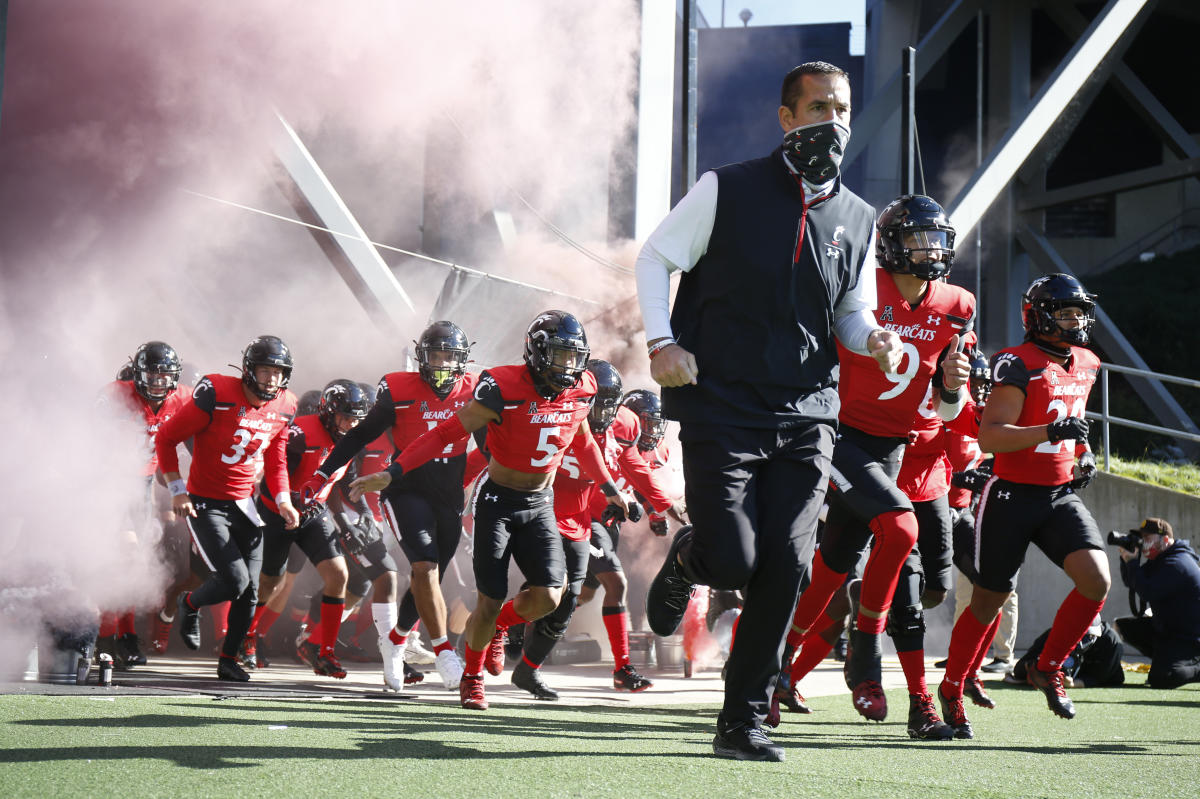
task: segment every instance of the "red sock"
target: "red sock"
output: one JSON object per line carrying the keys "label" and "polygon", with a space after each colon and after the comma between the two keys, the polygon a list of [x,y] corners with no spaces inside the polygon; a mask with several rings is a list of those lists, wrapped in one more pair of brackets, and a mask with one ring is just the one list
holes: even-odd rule
{"label": "red sock", "polygon": [[509,600],[504,604],[496,621],[496,627],[497,631],[506,630],[511,626],[517,624],[523,624],[529,621],[520,616],[515,609],[513,600]]}
{"label": "red sock", "polygon": [[918,530],[915,514],[910,511],[890,511],[873,518],[869,525],[876,538],[864,572],[860,598],[860,607],[880,614],[880,618],[865,616],[860,612],[856,621],[859,631],[881,633],[886,622],[886,614],[891,604],[901,568],[916,542]]}
{"label": "red sock", "polygon": [[1037,668],[1041,671],[1055,671],[1079,642],[1104,604],[1104,600],[1091,600],[1079,593],[1077,589],[1073,589],[1065,599],[1057,612],[1049,634],[1037,663]]}
{"label": "red sock", "polygon": [[280,618],[280,613],[271,609],[267,606],[263,605],[256,614],[255,629],[258,636],[266,636],[274,623]]}
{"label": "red sock", "polygon": [[444,651],[453,651],[453,646],[449,643],[447,635],[436,639],[431,639],[431,643],[435,656],[440,654]]}
{"label": "red sock", "polygon": [[322,654],[332,654],[335,648],[341,624],[341,619],[345,603],[344,598],[334,597],[323,595],[321,617]]}
{"label": "red sock", "polygon": [[483,665],[487,647],[482,651],[475,650],[468,644],[464,644],[464,676],[480,677],[483,673]]}
{"label": "red sock", "polygon": [[223,639],[227,632],[228,622],[228,616],[231,602],[226,601],[210,606],[215,636],[219,639]]}
{"label": "red sock", "polygon": [[832,649],[832,645],[815,633],[809,633],[804,639],[799,653],[792,665],[790,673],[793,687],[795,686],[823,660]]}
{"label": "red sock", "polygon": [[964,683],[968,670],[974,662],[980,645],[984,640],[990,625],[979,621],[972,610],[968,609],[961,614],[952,632],[947,659],[944,680],[942,685],[945,695],[949,698],[961,697]]}
{"label": "red sock", "polygon": [[629,663],[629,646],[626,609],[623,605],[602,608],[602,615],[603,622],[606,628],[614,660],[614,670],[622,668]]}
{"label": "red sock", "polygon": [[528,658],[529,657],[522,652],[522,661],[532,669],[536,669],[540,668],[541,663],[535,663]]}
{"label": "red sock", "polygon": [[406,646],[408,633],[401,633],[398,628],[394,628],[389,633],[388,638],[391,643],[396,646]]}
{"label": "red sock", "polygon": [[819,548],[814,555],[811,568],[812,575],[810,584],[799,597],[793,617],[793,628],[804,631],[809,631],[815,626],[819,618],[823,614],[834,594],[844,581],[846,575],[832,570],[825,562]]}
{"label": "red sock", "polygon": [[118,616],[117,621],[118,628],[117,635],[136,634],[135,615],[133,611],[127,611]]}
{"label": "red sock", "polygon": [[118,625],[116,614],[106,612],[101,614],[99,633],[99,637],[109,637],[117,635]]}
{"label": "red sock", "polygon": [[995,636],[999,627],[1002,615],[998,613],[996,617],[988,628],[983,638],[978,651],[972,663],[971,669],[968,673],[969,677],[978,675],[979,670]]}
{"label": "red sock", "polygon": [[924,649],[919,649],[897,653],[905,676],[909,693],[918,696],[928,693],[925,674]]}

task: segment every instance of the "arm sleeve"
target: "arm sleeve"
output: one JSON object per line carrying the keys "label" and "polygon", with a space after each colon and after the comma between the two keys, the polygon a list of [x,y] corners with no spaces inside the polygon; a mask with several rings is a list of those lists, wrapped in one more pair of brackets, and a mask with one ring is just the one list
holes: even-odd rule
{"label": "arm sleeve", "polygon": [[185,403],[176,414],[169,419],[158,431],[155,438],[155,446],[160,468],[163,473],[179,471],[179,459],[177,449],[178,443],[191,438],[205,428],[211,420],[210,412],[206,412],[194,400]]}
{"label": "arm sleeve", "polygon": [[390,389],[385,382],[381,382],[375,402],[368,414],[361,422],[341,437],[317,471],[328,477],[345,465],[361,450],[393,427],[395,423],[395,406]]}
{"label": "arm sleeve", "polygon": [[[306,445],[306,438],[304,432],[294,425],[288,428],[288,434],[286,449],[287,474],[291,475],[299,465],[303,457]],[[308,475],[302,475],[300,479],[307,479]]]}
{"label": "arm sleeve", "polygon": [[659,225],[646,241],[638,255],[635,266],[637,289],[647,340],[672,336],[669,304],[671,271],[689,271],[707,251],[715,219],[717,196],[717,176],[710,171],[703,174],[693,187]]}
{"label": "arm sleeve", "polygon": [[400,475],[408,473],[430,460],[441,455],[446,447],[467,439],[469,435],[458,415],[453,415],[417,438],[400,452],[393,465],[386,470],[395,477],[397,473],[393,467],[398,466]]}
{"label": "arm sleeve", "polygon": [[641,456],[635,444],[622,449],[618,461],[621,474],[634,489],[641,501],[642,497],[654,510],[660,513],[665,512],[674,502],[646,461]]}
{"label": "arm sleeve", "polygon": [[287,455],[286,450],[289,437],[289,426],[284,426],[276,434],[269,444],[264,456],[264,478],[272,497],[278,497],[283,493],[291,491],[287,467]]}
{"label": "arm sleeve", "polygon": [[861,355],[869,355],[867,341],[872,332],[881,329],[873,313],[877,306],[876,283],[876,270],[874,262],[875,237],[873,232],[856,280],[835,309],[835,332],[839,341],[849,350]]}
{"label": "arm sleeve", "polygon": [[571,450],[578,460],[583,471],[598,485],[609,484],[613,482],[610,474],[604,464],[603,455],[593,436],[585,432],[582,426],[572,441]]}

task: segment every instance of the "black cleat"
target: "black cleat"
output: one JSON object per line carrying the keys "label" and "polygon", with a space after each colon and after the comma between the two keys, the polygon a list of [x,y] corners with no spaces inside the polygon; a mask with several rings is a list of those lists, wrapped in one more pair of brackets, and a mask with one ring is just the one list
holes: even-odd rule
{"label": "black cleat", "polygon": [[646,610],[647,620],[652,631],[663,638],[675,633],[681,623],[695,587],[681,572],[677,563],[677,556],[682,546],[690,539],[692,526],[686,525],[677,530],[663,564],[651,583],[647,593]]}
{"label": "black cleat", "polygon": [[251,635],[247,635],[243,639],[238,652],[238,660],[244,668],[251,669],[255,669],[259,668],[259,661],[257,651],[257,641],[255,636]]}
{"label": "black cleat", "polygon": [[1076,714],[1073,703],[1066,694],[1063,685],[1061,670],[1057,669],[1047,672],[1041,671],[1035,663],[1030,663],[1027,669],[1027,680],[1030,685],[1041,690],[1046,697],[1048,706],[1052,712],[1064,719],[1073,719]]}
{"label": "black cleat", "polygon": [[315,667],[319,652],[319,647],[315,644],[307,640],[304,640],[297,643],[296,655],[302,662],[311,667]]}
{"label": "black cleat", "polygon": [[546,701],[555,701],[559,700],[559,694],[545,683],[539,669],[532,668],[523,660],[512,670],[511,682],[516,686],[532,694],[535,699]]}
{"label": "black cleat", "polygon": [[328,676],[337,679],[343,679],[348,675],[332,651],[325,653],[321,653],[317,655],[312,665],[315,674],[322,676]]}
{"label": "black cleat", "polygon": [[996,703],[986,692],[982,682],[977,675],[973,675],[966,678],[964,685],[964,695],[971,699],[972,703],[977,706],[987,709],[995,709]]}
{"label": "black cleat", "polygon": [[403,674],[404,685],[411,685],[421,683],[425,678],[424,673],[407,663],[404,663]]}
{"label": "black cleat", "polygon": [[635,671],[631,665],[627,664],[613,671],[613,685],[616,690],[620,691],[641,692],[653,686],[652,681]]}
{"label": "black cleat", "polygon": [[178,610],[176,617],[179,623],[180,636],[186,646],[193,651],[198,650],[201,645],[200,616],[199,610],[191,608],[187,601],[191,592],[180,593],[177,604]]}
{"label": "black cleat", "polygon": [[780,672],[774,692],[774,697],[781,706],[792,712],[807,714],[812,712],[801,693],[792,684],[790,666],[785,666]]}
{"label": "black cleat", "polygon": [[935,710],[932,696],[926,693],[920,695],[910,694],[910,705],[907,730],[908,734],[911,738],[922,740],[947,740],[954,737],[956,730],[942,721]]}
{"label": "black cleat", "polygon": [[769,739],[759,726],[745,722],[726,727],[718,719],[718,730],[713,740],[713,752],[717,757],[747,761],[757,761],[780,762],[784,761],[784,750]]}
{"label": "black cleat", "polygon": [[951,698],[946,697],[939,686],[938,697],[941,710],[941,715],[947,725],[952,728],[956,739],[973,739],[973,731],[969,720],[966,715],[961,697]]}
{"label": "black cleat", "polygon": [[140,649],[138,636],[133,633],[126,633],[118,636],[118,644],[124,656],[126,667],[146,665],[148,661],[145,655]]}
{"label": "black cleat", "polygon": [[219,679],[228,681],[241,682],[247,682],[251,679],[249,675],[236,660],[222,656],[218,662],[217,674]]}

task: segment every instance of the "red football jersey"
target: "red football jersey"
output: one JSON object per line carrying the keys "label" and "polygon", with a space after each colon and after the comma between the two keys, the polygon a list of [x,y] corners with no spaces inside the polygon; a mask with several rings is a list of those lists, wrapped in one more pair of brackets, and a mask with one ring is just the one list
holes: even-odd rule
{"label": "red football jersey", "polygon": [[500,414],[500,423],[489,422],[487,432],[487,447],[492,458],[503,466],[526,473],[548,473],[557,470],[581,423],[587,416],[597,389],[595,378],[586,371],[577,385],[562,392],[552,399],[547,399],[539,393],[526,366],[520,364],[499,366],[483,372],[476,387],[475,399]]}
{"label": "red football jersey", "polygon": [[[1099,358],[1089,350],[1073,346],[1067,364],[1061,366],[1030,342],[1003,350],[992,359],[993,382],[997,386],[1016,386],[1026,395],[1021,412],[1015,424],[1019,426],[1043,425],[1070,416],[1083,417],[1087,400],[1099,368]],[[1070,439],[1052,443],[1046,442],[1018,451],[995,454],[994,475],[1013,482],[1037,485],[1061,485],[1070,481],[1075,460],[1076,441]]]}
{"label": "red football jersey", "polygon": [[[334,441],[316,413],[297,417],[288,428],[286,451],[288,464],[289,482],[291,486],[300,486],[311,477],[333,448]],[[351,464],[347,463],[335,472],[314,499],[318,502],[326,502],[335,484],[342,479]],[[265,505],[272,511],[278,511],[273,496],[265,494],[261,497]]]}
{"label": "red football jersey", "polygon": [[[967,405],[953,422],[946,425],[945,445],[952,472],[958,472],[978,468],[985,458],[977,440],[981,410],[972,402]],[[972,491],[951,486],[948,498],[949,506],[955,508],[964,508],[969,506],[972,498]]]}
{"label": "red football jersey", "polygon": [[[402,450],[418,437],[452,416],[472,399],[478,376],[473,373],[464,374],[456,383],[445,399],[441,399],[417,372],[394,372],[386,375],[380,380],[376,402],[391,400],[394,409],[395,419],[391,433],[396,450]],[[446,447],[441,457],[452,457],[465,453],[468,442],[464,439]]]}
{"label": "red football jersey", "polygon": [[906,437],[912,428],[919,409],[932,395],[931,380],[938,365],[940,356],[952,336],[969,331],[974,319],[975,299],[967,290],[939,281],[931,281],[925,294],[915,307],[910,307],[899,292],[890,273],[879,268],[876,273],[877,287],[877,306],[874,314],[881,327],[897,332],[903,343],[903,357],[896,373],[884,373],[872,357],[851,352],[838,343],[840,367],[839,394],[841,402],[840,421],[872,435],[884,437]]}
{"label": "red football jersey", "polygon": [[146,433],[142,445],[147,455],[147,461],[143,467],[142,474],[146,476],[153,475],[158,467],[158,458],[155,449],[157,431],[166,421],[176,414],[186,401],[186,395],[178,389],[170,393],[163,401],[157,411],[152,408],[150,403],[138,393],[133,380],[127,381],[113,381],[102,392],[101,401],[126,410],[135,418],[144,424]]}
{"label": "red football jersey", "polygon": [[187,483],[188,493],[214,499],[243,499],[252,496],[255,482],[255,455],[264,451],[265,478],[272,496],[289,490],[285,452],[287,437],[286,431],[295,413],[297,401],[295,396],[285,389],[274,399],[257,408],[247,401],[240,376],[207,375],[197,385],[190,400],[158,430],[156,448],[163,472],[179,472],[177,445],[185,440],[194,437],[193,460]]}

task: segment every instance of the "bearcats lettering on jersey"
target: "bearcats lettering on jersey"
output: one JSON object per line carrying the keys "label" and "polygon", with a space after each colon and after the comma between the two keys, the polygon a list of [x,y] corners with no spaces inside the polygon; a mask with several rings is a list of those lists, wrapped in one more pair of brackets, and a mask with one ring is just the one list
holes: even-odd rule
{"label": "bearcats lettering on jersey", "polygon": [[840,364],[839,395],[841,402],[840,421],[869,434],[882,437],[906,437],[923,402],[932,396],[931,382],[943,352],[952,336],[966,334],[972,327],[975,310],[975,298],[967,290],[939,281],[931,281],[925,294],[915,307],[910,307],[899,291],[890,273],[880,268],[877,272],[877,306],[874,312],[882,327],[897,332],[903,343],[903,355],[896,373],[884,373],[872,357],[850,352],[838,342]]}
{"label": "bearcats lettering on jersey", "polygon": [[156,448],[163,472],[179,472],[177,445],[188,438],[194,438],[193,460],[187,483],[188,493],[214,499],[243,499],[251,496],[254,488],[256,454],[264,453],[265,479],[272,495],[288,490],[285,451],[287,428],[295,414],[297,399],[290,391],[284,390],[274,399],[257,408],[247,400],[240,377],[207,374],[197,385],[190,400],[159,429]]}
{"label": "bearcats lettering on jersey", "polygon": [[526,366],[520,364],[499,366],[482,372],[475,390],[474,399],[500,415],[500,423],[488,422],[487,443],[490,456],[503,466],[526,473],[547,473],[557,470],[581,423],[587,416],[597,389],[595,377],[586,371],[577,385],[562,392],[552,399],[547,399],[539,393]]}
{"label": "bearcats lettering on jersey", "polygon": [[[1026,393],[1021,412],[1015,424],[1019,426],[1039,426],[1070,416],[1083,417],[1088,396],[1099,370],[1099,358],[1089,350],[1073,346],[1066,365],[1059,365],[1032,343],[1026,342],[1018,346],[1002,350],[992,360],[994,386],[1014,386]],[[1016,452],[996,453],[994,471],[995,476],[1014,482],[1037,485],[1061,485],[1070,481],[1075,460],[1075,440],[1066,440],[1052,443],[1046,442]]]}
{"label": "bearcats lettering on jersey", "polygon": [[133,380],[126,381],[114,381],[107,386],[101,396],[101,402],[110,403],[128,411],[130,415],[144,424],[146,433],[142,445],[147,453],[147,460],[142,469],[142,474],[146,476],[153,475],[158,467],[158,458],[155,449],[157,433],[161,426],[181,409],[186,401],[186,394],[177,389],[168,394],[155,412],[150,403],[138,392]]}

